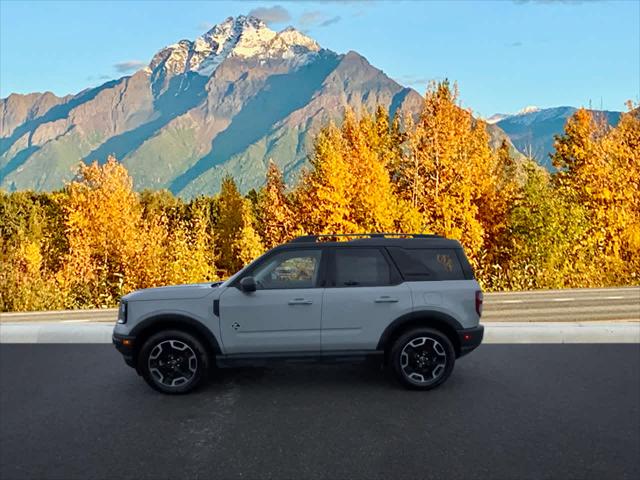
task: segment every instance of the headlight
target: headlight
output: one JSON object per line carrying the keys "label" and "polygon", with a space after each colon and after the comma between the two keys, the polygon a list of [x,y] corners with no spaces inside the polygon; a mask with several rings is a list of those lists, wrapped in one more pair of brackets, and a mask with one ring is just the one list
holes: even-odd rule
{"label": "headlight", "polygon": [[122,324],[126,323],[127,319],[127,302],[125,301],[121,301],[119,305],[117,321],[118,324]]}

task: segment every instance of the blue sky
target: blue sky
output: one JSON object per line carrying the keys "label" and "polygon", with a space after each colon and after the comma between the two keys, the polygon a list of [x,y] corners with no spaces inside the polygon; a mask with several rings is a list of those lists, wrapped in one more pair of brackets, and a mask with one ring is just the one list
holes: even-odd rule
{"label": "blue sky", "polygon": [[570,105],[622,110],[627,99],[640,100],[640,1],[538,0],[449,1],[247,2],[99,1],[56,1],[24,2],[0,0],[0,95],[50,90],[59,95],[73,93],[123,75],[140,62],[148,62],[156,51],[183,38],[193,39],[212,25],[227,17],[256,11],[270,20],[272,28],[278,30],[290,25],[306,31],[324,47],[343,53],[354,49],[391,77],[422,92],[430,79],[448,78],[458,82],[463,104],[484,116],[497,112],[514,112],[528,105],[549,106]]}

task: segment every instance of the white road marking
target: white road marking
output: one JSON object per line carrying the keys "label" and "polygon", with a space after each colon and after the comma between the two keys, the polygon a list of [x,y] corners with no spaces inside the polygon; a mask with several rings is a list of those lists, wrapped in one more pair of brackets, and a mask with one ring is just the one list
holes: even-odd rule
{"label": "white road marking", "polygon": [[569,297],[565,298],[561,297],[551,298],[530,298],[519,300],[492,300],[491,297],[485,297],[485,304],[502,304],[525,303],[541,303],[571,301],[577,301],[584,302],[582,301],[623,300],[629,300],[636,299],[636,297],[622,296],[605,296],[601,297]]}

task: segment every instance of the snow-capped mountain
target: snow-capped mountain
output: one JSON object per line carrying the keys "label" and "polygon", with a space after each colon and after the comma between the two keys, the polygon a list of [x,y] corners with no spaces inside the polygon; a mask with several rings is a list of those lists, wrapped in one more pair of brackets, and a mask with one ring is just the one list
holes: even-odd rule
{"label": "snow-capped mountain", "polygon": [[[562,133],[567,120],[578,109],[568,106],[564,106],[549,108],[542,108],[530,106],[512,115],[505,115],[497,114],[491,117],[487,121],[501,128],[509,137],[519,151],[536,159],[538,163],[550,169],[553,169],[549,155],[553,152],[554,136]],[[608,123],[615,126],[619,120],[620,112],[604,111],[594,111],[595,113],[605,116]]]}
{"label": "snow-capped mountain", "polygon": [[507,118],[510,118],[540,111],[540,108],[536,106],[527,106],[520,110],[514,114],[497,113],[492,115],[485,120],[489,124],[495,124]]}
{"label": "snow-capped mountain", "polygon": [[[378,104],[387,106],[391,114],[399,110],[417,113],[422,105],[421,96],[413,90],[398,84],[356,52],[341,54],[320,47],[314,40],[292,27],[276,33],[255,17],[240,16],[227,19],[194,40],[181,40],[158,51],[148,65],[135,73],[67,97],[58,97],[50,93],[14,94],[0,101],[0,189],[58,189],[74,175],[79,161],[103,161],[112,153],[125,164],[132,176],[136,188],[166,188],[184,197],[217,192],[223,175],[232,174],[244,191],[262,184],[269,159],[274,159],[290,181],[307,161],[313,136],[330,120],[341,118],[347,105],[356,111],[373,110]],[[489,130],[496,145],[506,136],[497,126],[490,126]]]}
{"label": "snow-capped mountain", "polygon": [[500,113],[496,113],[485,119],[486,122],[491,125],[495,124],[500,121],[512,115],[508,114]]}
{"label": "snow-capped mountain", "polygon": [[157,75],[161,72],[172,74],[183,74],[189,72],[194,72],[208,77],[228,57],[254,58],[265,61],[271,59],[295,59],[298,66],[310,60],[313,54],[319,51],[320,47],[314,40],[291,27],[279,32],[269,29],[263,21],[254,17],[239,16],[235,18],[230,17],[193,41],[184,40],[164,48],[155,54],[148,67],[149,72]]}

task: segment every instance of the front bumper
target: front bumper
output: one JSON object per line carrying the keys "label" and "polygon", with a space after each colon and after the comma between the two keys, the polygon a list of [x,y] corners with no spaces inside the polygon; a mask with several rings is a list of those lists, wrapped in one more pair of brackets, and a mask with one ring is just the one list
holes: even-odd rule
{"label": "front bumper", "polygon": [[460,352],[459,356],[465,355],[472,351],[479,346],[482,342],[484,334],[484,326],[480,324],[476,327],[468,329],[458,330],[459,342],[460,348]]}
{"label": "front bumper", "polygon": [[118,351],[122,354],[126,364],[130,366],[135,368],[134,355],[135,338],[136,337],[113,333],[112,337],[112,341]]}

